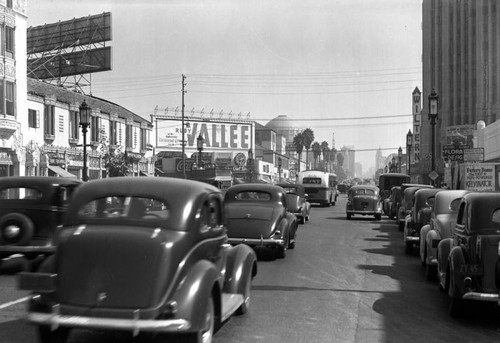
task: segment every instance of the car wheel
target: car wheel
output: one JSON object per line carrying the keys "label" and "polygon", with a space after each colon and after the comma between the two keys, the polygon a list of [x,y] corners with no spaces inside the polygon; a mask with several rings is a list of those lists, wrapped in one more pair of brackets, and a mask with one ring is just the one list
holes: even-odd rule
{"label": "car wheel", "polygon": [[300,219],[300,223],[299,221],[300,224],[305,224],[306,220],[304,216],[303,215]]}
{"label": "car wheel", "polygon": [[305,221],[309,221],[309,216],[308,214],[305,218]]}
{"label": "car wheel", "polygon": [[404,228],[404,221],[403,223],[399,222],[398,225],[399,231],[402,232]]}
{"label": "car wheel", "polygon": [[41,343],[63,343],[67,342],[69,336],[70,330],[69,328],[60,328],[53,331],[50,326],[44,325],[40,325],[38,328],[38,333],[39,339]]}
{"label": "car wheel", "polygon": [[426,265],[426,269],[425,273],[427,280],[432,281],[436,281],[437,279],[437,266],[433,265]]}
{"label": "car wheel", "polygon": [[213,298],[210,296],[206,309],[204,327],[201,331],[183,336],[182,338],[182,342],[197,343],[209,343],[213,342],[213,338],[215,330],[215,314]]}
{"label": "car wheel", "polygon": [[251,282],[252,277],[251,276],[251,272],[250,272],[247,278],[243,295],[244,300],[241,306],[237,309],[236,314],[238,315],[242,315],[248,312],[250,305]]}
{"label": "car wheel", "polygon": [[405,253],[409,255],[412,253],[413,249],[413,243],[411,242],[405,242]]}
{"label": "car wheel", "polygon": [[19,213],[11,213],[4,216],[0,219],[0,244],[4,245],[8,244],[13,245],[25,245],[30,242],[34,232],[34,225],[31,219],[24,215]]}
{"label": "car wheel", "polygon": [[286,257],[287,248],[289,244],[289,237],[287,233],[283,246],[278,246],[276,252],[276,257],[281,259]]}
{"label": "car wheel", "polygon": [[346,216],[347,220],[350,220],[351,218],[351,214],[347,214]]}
{"label": "car wheel", "polygon": [[449,289],[448,294],[450,298],[449,309],[449,313],[451,317],[456,318],[460,318],[464,315],[465,300],[460,297],[458,290],[453,279],[453,277],[450,273],[449,280],[450,278],[449,285]]}
{"label": "car wheel", "polygon": [[381,214],[376,214],[375,216],[375,220],[380,221],[381,219]]}

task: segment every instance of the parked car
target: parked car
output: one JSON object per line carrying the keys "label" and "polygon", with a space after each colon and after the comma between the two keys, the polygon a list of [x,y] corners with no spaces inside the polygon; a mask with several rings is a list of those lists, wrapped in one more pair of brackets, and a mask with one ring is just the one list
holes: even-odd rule
{"label": "parked car", "polygon": [[450,299],[450,306],[449,311],[451,316],[458,317],[465,313],[466,301],[476,301],[489,302],[496,307],[500,299],[499,266],[498,257],[500,249],[500,193],[468,193],[461,200],[458,212],[457,219],[453,236],[440,241],[438,247],[438,272],[440,287],[448,292]]}
{"label": "parked car", "polygon": [[62,224],[72,193],[82,182],[74,178],[33,176],[0,177],[0,260],[15,254],[22,254],[28,259],[33,261],[39,255],[53,250],[53,238],[58,226]]}
{"label": "parked car", "polygon": [[307,200],[307,195],[304,186],[296,184],[277,184],[285,190],[287,201],[287,207],[288,211],[296,215],[297,219],[300,224],[305,224],[306,221],[309,221],[310,216],[311,204]]}
{"label": "parked car", "polygon": [[298,224],[297,217],[288,210],[287,199],[286,194],[283,188],[275,185],[265,184],[240,184],[231,186],[227,191],[224,198],[227,213],[228,243],[235,245],[244,243],[253,247],[265,247],[275,249],[275,255],[279,258],[284,258],[288,249],[294,249],[296,242],[296,232]]}
{"label": "parked car", "polygon": [[348,192],[348,197],[346,205],[346,216],[348,220],[354,215],[373,215],[376,220],[380,220],[382,215],[382,209],[381,204],[379,201],[379,188],[375,186],[365,185],[357,185],[351,187]]}
{"label": "parked car", "polygon": [[19,283],[21,289],[32,291],[27,317],[28,321],[37,325],[40,342],[65,342],[72,328],[124,330],[136,335],[145,332],[182,335],[184,341],[211,342],[215,329],[233,313],[244,313],[249,309],[251,281],[258,271],[255,252],[247,245],[229,246],[227,239],[222,194],[216,187],[196,181],[163,177],[150,178],[128,177],[116,177],[90,181],[76,190],[63,225],[58,234],[55,254],[47,258],[37,273],[21,273]]}
{"label": "parked car", "polygon": [[414,195],[417,190],[423,188],[433,188],[433,186],[421,184],[402,184],[401,186],[402,198],[400,206],[398,210],[397,219],[399,231],[403,231],[406,219],[407,216],[411,214],[411,212],[413,205]]}
{"label": "parked car", "polygon": [[388,199],[388,211],[387,215],[392,221],[395,217],[396,218],[402,199],[401,187],[400,186],[396,186],[391,189],[391,193]]}
{"label": "parked car", "polygon": [[437,247],[440,241],[451,236],[456,223],[459,205],[462,197],[470,191],[464,190],[441,190],[435,197],[430,223],[422,227],[420,234],[420,256],[422,264],[426,269],[425,273],[428,280],[432,281],[437,279]]}
{"label": "parked car", "polygon": [[409,254],[413,252],[413,248],[420,245],[420,231],[422,227],[430,222],[432,207],[433,209],[436,194],[442,190],[438,188],[423,188],[417,190],[414,194],[414,198],[413,205],[410,216],[406,218],[404,229],[404,240],[406,253]]}

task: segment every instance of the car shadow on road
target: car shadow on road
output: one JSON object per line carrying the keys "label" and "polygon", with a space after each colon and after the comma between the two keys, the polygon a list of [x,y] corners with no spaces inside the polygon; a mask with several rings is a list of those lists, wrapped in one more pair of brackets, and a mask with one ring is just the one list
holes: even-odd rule
{"label": "car shadow on road", "polygon": [[[384,325],[385,342],[400,342],[404,341],[421,342],[464,342],[495,341],[500,342],[500,311],[490,304],[474,302],[467,305],[467,315],[460,319],[452,318],[448,312],[449,300],[447,295],[439,291],[438,283],[427,280],[417,252],[412,255],[406,255],[404,247],[403,236],[395,223],[383,221],[372,229],[379,232],[375,238],[367,238],[366,241],[373,242],[368,249],[363,249],[369,254],[366,260],[374,263],[359,265],[359,268],[384,277],[389,277],[397,282],[398,291],[392,291],[382,292],[382,296],[373,302],[372,309],[383,317]],[[392,256],[392,263],[387,265],[387,258],[370,257],[370,255]],[[376,277],[366,276],[369,280],[375,281],[372,286],[376,288]],[[385,261],[379,265],[375,262]],[[379,246],[374,248],[379,241]]]}

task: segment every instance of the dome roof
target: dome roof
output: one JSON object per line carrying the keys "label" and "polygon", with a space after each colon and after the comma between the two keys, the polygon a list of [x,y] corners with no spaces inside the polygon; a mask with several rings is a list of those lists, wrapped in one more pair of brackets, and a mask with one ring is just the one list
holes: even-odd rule
{"label": "dome roof", "polygon": [[287,117],[287,115],[280,115],[269,121],[265,126],[265,127],[278,130],[283,129],[288,129],[292,128],[296,129],[300,128],[300,124]]}

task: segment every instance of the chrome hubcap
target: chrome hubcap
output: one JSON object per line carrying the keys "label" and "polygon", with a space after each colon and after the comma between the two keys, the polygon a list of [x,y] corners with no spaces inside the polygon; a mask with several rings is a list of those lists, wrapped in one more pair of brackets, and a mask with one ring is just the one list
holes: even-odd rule
{"label": "chrome hubcap", "polygon": [[12,239],[16,237],[20,234],[21,230],[21,229],[19,226],[15,225],[9,225],[5,227],[3,234],[7,239]]}

